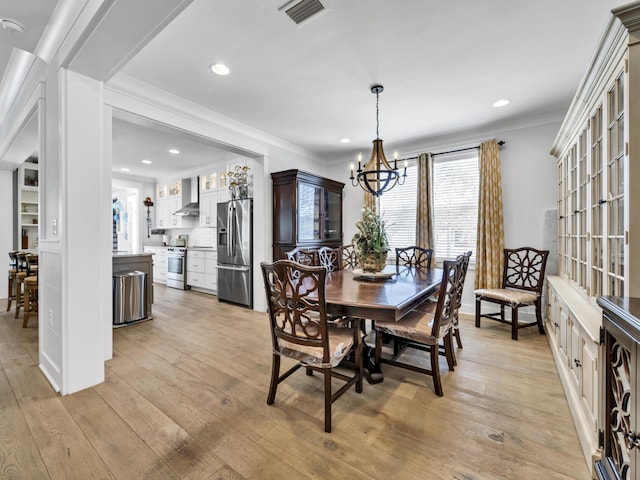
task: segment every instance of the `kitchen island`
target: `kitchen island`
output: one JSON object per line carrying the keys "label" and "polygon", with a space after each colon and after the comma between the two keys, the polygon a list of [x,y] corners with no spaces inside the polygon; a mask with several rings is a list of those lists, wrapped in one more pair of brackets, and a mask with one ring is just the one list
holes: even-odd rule
{"label": "kitchen island", "polygon": [[124,274],[136,271],[146,273],[145,292],[146,316],[143,320],[148,320],[152,318],[153,288],[153,253],[138,253],[122,251],[113,251],[112,275]]}

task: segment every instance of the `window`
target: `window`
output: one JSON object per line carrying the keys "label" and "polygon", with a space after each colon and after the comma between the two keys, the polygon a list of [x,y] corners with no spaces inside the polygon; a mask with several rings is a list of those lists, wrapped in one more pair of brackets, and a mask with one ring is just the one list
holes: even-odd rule
{"label": "window", "polygon": [[[462,154],[434,157],[433,178],[434,251],[439,259],[453,258],[470,250],[474,252],[471,260],[474,261],[477,235],[477,222],[479,175],[477,150]],[[417,166],[415,162],[408,166],[406,184],[397,186],[380,197],[380,210],[386,222],[391,249],[415,245],[417,198]]]}

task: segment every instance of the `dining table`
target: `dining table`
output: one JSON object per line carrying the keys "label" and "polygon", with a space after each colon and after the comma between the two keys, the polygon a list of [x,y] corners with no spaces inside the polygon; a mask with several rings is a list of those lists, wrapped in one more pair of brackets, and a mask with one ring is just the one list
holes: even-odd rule
{"label": "dining table", "polygon": [[[436,293],[440,287],[443,271],[439,268],[431,268],[427,269],[404,266],[387,265],[383,271],[375,274],[369,274],[360,270],[336,270],[326,275],[325,293],[327,313],[333,316],[343,316],[374,321],[399,320]],[[375,364],[373,357],[374,349],[365,343],[364,368],[369,383],[380,383],[383,379],[383,373]]]}

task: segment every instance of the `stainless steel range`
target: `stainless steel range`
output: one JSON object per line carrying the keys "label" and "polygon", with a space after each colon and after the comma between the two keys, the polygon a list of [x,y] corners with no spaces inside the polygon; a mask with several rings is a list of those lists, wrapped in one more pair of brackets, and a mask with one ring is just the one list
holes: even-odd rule
{"label": "stainless steel range", "polygon": [[169,287],[181,289],[188,289],[186,274],[186,259],[187,249],[184,247],[168,247],[167,270],[167,286]]}

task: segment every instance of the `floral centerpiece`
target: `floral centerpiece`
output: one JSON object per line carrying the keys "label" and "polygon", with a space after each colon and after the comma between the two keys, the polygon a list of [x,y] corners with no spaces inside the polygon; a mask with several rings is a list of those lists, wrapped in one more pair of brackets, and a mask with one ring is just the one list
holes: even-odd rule
{"label": "floral centerpiece", "polygon": [[248,198],[248,174],[250,167],[246,165],[242,166],[240,165],[236,165],[233,171],[228,172],[229,187],[233,199],[238,198]]}
{"label": "floral centerpiece", "polygon": [[361,211],[363,217],[355,223],[358,231],[353,237],[352,241],[359,265],[365,272],[378,272],[384,269],[386,262],[387,254],[390,248],[387,235],[385,221],[375,211],[368,207],[364,207]]}

